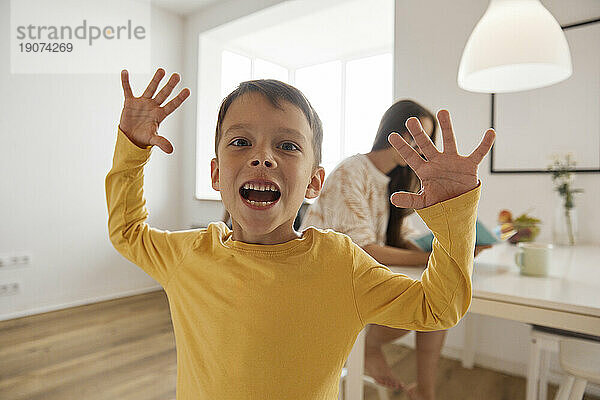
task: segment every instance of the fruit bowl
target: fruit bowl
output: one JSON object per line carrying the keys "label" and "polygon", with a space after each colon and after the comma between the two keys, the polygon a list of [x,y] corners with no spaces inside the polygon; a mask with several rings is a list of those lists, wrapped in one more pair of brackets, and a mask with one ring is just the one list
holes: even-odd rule
{"label": "fruit bowl", "polygon": [[496,230],[502,240],[508,240],[509,243],[514,244],[521,242],[534,242],[540,232],[541,220],[524,213],[515,219],[512,218],[512,214],[507,210],[503,210],[499,213],[498,220],[499,225]]}
{"label": "fruit bowl", "polygon": [[520,242],[533,242],[540,233],[540,222],[534,223],[515,223],[514,225],[516,233],[507,240],[512,244],[516,244]]}

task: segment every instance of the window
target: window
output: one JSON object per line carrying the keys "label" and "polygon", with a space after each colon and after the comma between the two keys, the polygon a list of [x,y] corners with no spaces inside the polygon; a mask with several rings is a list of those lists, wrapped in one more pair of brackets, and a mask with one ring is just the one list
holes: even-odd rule
{"label": "window", "polygon": [[258,58],[254,59],[254,66],[252,75],[252,79],[276,79],[284,82],[289,83],[289,73],[288,69],[274,63],[269,62]]}
{"label": "window", "polygon": [[222,52],[221,69],[221,98],[226,97],[229,93],[235,89],[240,82],[252,79],[276,79],[284,82],[289,83],[289,73],[287,69],[277,64],[258,58],[251,58],[225,50]]}
{"label": "window", "polygon": [[321,164],[325,169],[326,173],[331,172],[332,168],[342,159],[343,147],[340,140],[341,134],[342,78],[342,63],[340,60],[298,69],[295,73],[295,86],[304,93],[304,94],[318,113],[323,125],[322,161]]}
{"label": "window", "polygon": [[[340,161],[349,156],[358,153],[366,153],[370,151],[382,115],[392,103],[393,97],[392,90],[393,58],[391,52],[371,56],[348,59],[342,59],[290,70],[278,64],[258,58],[253,58],[223,50],[221,56],[221,82],[219,103],[227,95],[242,81],[253,79],[273,78],[292,84],[304,93],[318,113],[323,125],[322,164],[328,176]],[[197,176],[196,196],[201,199],[219,199],[220,195],[211,188],[209,177]],[[200,153],[197,158],[199,163],[205,163],[214,156],[214,146],[209,145],[209,140],[199,137],[197,142]],[[197,174],[203,173],[207,168],[197,165]]]}
{"label": "window", "polygon": [[225,50],[222,54],[221,73],[221,98],[223,98],[236,88],[239,82],[250,80],[252,75],[251,66],[251,60],[244,56]]}
{"label": "window", "polygon": [[393,62],[391,53],[349,61],[346,65],[346,80],[344,154],[345,157],[358,153],[370,152],[382,115],[392,103],[392,76]]}
{"label": "window", "polygon": [[317,111],[323,123],[324,133],[322,149],[322,164],[327,174],[331,173],[334,167],[345,158],[358,153],[366,153],[370,151],[380,121],[383,114],[391,104],[393,99],[392,88],[393,59],[391,52],[379,55],[325,63],[299,69],[295,71],[295,86],[303,92]]}

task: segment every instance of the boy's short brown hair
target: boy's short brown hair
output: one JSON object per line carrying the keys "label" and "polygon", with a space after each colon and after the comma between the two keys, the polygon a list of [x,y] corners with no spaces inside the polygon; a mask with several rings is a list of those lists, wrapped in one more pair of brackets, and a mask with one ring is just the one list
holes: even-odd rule
{"label": "boy's short brown hair", "polygon": [[235,99],[247,93],[254,92],[262,93],[271,103],[275,107],[282,110],[280,102],[282,100],[287,101],[298,107],[306,117],[313,133],[312,144],[314,152],[315,166],[319,165],[321,161],[321,152],[323,133],[322,123],[317,113],[301,91],[293,86],[278,80],[270,79],[262,79],[241,82],[235,90],[233,91],[222,101],[218,116],[215,135],[215,154],[218,158],[217,151],[220,139],[222,135],[222,124],[228,109]]}

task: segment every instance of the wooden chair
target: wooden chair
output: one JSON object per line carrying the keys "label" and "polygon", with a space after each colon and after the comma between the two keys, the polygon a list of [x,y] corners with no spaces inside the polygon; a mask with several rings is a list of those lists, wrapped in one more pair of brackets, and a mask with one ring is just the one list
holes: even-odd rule
{"label": "wooden chair", "polygon": [[530,334],[530,352],[528,364],[526,400],[530,400],[547,399],[547,388],[550,360],[551,353],[559,354],[559,343],[563,340],[570,338],[579,339],[600,343],[600,337],[541,326],[533,325]]}
{"label": "wooden chair", "polygon": [[[384,386],[378,384],[372,377],[363,374],[363,381],[365,385],[374,388],[377,392],[380,400],[389,400],[389,396],[388,391],[389,389]],[[340,400],[344,398],[342,394],[343,389],[345,380],[347,375],[347,369],[343,367],[340,381],[341,385],[340,394],[339,398]]]}
{"label": "wooden chair", "polygon": [[560,341],[560,346],[559,356],[561,367],[566,373],[554,400],[579,400],[583,398],[587,382],[600,383],[600,343],[582,339],[569,338]]}

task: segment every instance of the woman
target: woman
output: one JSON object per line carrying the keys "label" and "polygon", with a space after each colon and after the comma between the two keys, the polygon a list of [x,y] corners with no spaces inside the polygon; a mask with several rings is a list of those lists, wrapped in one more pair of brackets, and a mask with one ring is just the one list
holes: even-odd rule
{"label": "woman", "polygon": [[[300,230],[312,225],[318,228],[329,228],[346,234],[377,261],[387,265],[408,265],[421,266],[426,265],[430,253],[421,250],[406,239],[411,229],[405,218],[415,210],[396,208],[389,200],[391,193],[398,191],[418,192],[420,185],[419,179],[388,141],[387,137],[392,132],[398,132],[412,147],[418,149],[404,122],[412,116],[418,117],[424,128],[435,144],[436,128],[434,115],[416,102],[409,100],[401,100],[392,105],[383,116],[370,153],[353,155],[342,161],[327,178],[319,198],[307,209]],[[416,332],[417,382],[407,386],[399,382],[394,376],[382,353],[382,345],[405,335],[410,331],[369,324],[366,338],[365,372],[380,384],[394,389],[403,388],[411,399],[435,399],[435,378],[438,361],[447,331]],[[484,247],[476,247],[475,255]]]}

